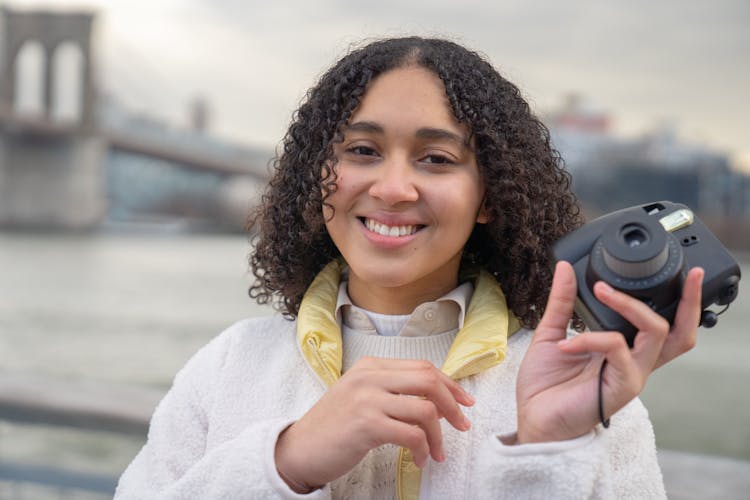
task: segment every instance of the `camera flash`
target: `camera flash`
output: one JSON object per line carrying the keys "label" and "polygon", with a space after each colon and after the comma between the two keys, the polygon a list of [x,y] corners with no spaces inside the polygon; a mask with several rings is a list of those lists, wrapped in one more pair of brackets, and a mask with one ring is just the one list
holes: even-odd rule
{"label": "camera flash", "polygon": [[693,224],[694,219],[694,215],[692,211],[688,209],[679,209],[658,220],[667,232],[673,232]]}

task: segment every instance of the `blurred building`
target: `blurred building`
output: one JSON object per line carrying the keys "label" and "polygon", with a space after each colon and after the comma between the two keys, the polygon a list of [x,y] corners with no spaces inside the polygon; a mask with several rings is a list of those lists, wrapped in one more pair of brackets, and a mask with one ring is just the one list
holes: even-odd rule
{"label": "blurred building", "polygon": [[100,99],[95,80],[92,41],[95,17],[93,12],[24,11],[1,7],[0,15],[0,227],[75,229],[90,229],[108,225],[140,224],[175,225],[189,229],[242,230],[247,216],[268,176],[267,165],[273,153],[227,143],[208,136],[209,106],[205,100],[197,99],[190,108],[191,128],[179,129],[145,116],[135,116],[118,107],[114,100]]}
{"label": "blurred building", "polygon": [[[667,200],[683,203],[694,209],[715,231],[726,234],[724,239],[731,242],[736,239],[731,228],[741,226],[744,230],[750,218],[750,177],[732,169],[727,155],[704,147],[679,141],[673,127],[665,125],[638,138],[625,138],[614,135],[611,130],[612,118],[606,113],[587,106],[576,95],[567,99],[561,108],[545,116],[554,146],[558,149],[573,179],[573,188],[587,213],[593,216],[629,206],[660,200]],[[741,244],[746,247],[750,241]]]}

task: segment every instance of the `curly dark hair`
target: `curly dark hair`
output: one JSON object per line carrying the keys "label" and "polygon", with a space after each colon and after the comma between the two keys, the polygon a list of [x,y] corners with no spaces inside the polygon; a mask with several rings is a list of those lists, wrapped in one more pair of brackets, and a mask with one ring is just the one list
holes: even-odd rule
{"label": "curly dark hair", "polygon": [[494,275],[504,290],[509,307],[525,326],[535,328],[542,314],[551,283],[552,265],[549,249],[554,241],[581,224],[582,220],[577,202],[570,189],[570,176],[563,168],[559,153],[551,147],[548,129],[533,115],[518,88],[502,77],[482,56],[448,40],[410,37],[375,41],[348,53],[320,78],[295,114],[283,142],[283,149],[274,162],[275,173],[249,225],[258,229],[250,265],[256,280],[250,289],[250,296],[262,304],[279,299],[275,305],[290,318],[296,316],[303,295],[318,272],[340,254],[326,231],[322,208],[328,196],[336,190],[333,145],[343,140],[343,129],[372,81],[381,74],[395,68],[416,65],[432,70],[442,81],[452,110],[457,120],[468,127],[475,146],[476,159],[486,188],[485,206],[491,222],[476,225],[464,249],[464,262],[479,264]]}

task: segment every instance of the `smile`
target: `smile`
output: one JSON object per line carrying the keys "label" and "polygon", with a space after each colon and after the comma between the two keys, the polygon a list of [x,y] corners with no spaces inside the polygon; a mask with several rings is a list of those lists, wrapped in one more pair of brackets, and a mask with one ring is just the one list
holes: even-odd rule
{"label": "smile", "polygon": [[361,219],[368,230],[379,235],[393,237],[400,237],[412,235],[425,226],[418,225],[389,226],[368,218],[361,218]]}

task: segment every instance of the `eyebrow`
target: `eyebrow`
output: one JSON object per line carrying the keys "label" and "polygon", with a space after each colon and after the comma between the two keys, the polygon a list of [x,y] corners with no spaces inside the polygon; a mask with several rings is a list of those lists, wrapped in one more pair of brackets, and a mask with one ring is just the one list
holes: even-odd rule
{"label": "eyebrow", "polygon": [[366,121],[360,121],[345,126],[345,131],[363,132],[368,133],[380,134],[380,135],[384,134],[384,130],[382,126],[374,122]]}
{"label": "eyebrow", "polygon": [[[454,142],[462,146],[468,146],[469,142],[467,138],[445,129],[428,127],[418,129],[415,135],[418,139],[448,140]],[[377,123],[368,121],[361,121],[350,124],[345,127],[345,131],[349,131],[369,133],[383,135],[385,132],[382,126]]]}
{"label": "eyebrow", "polygon": [[440,139],[452,141],[462,146],[467,146],[469,141],[465,138],[453,132],[444,129],[434,128],[420,128],[416,134],[417,138],[424,139]]}

